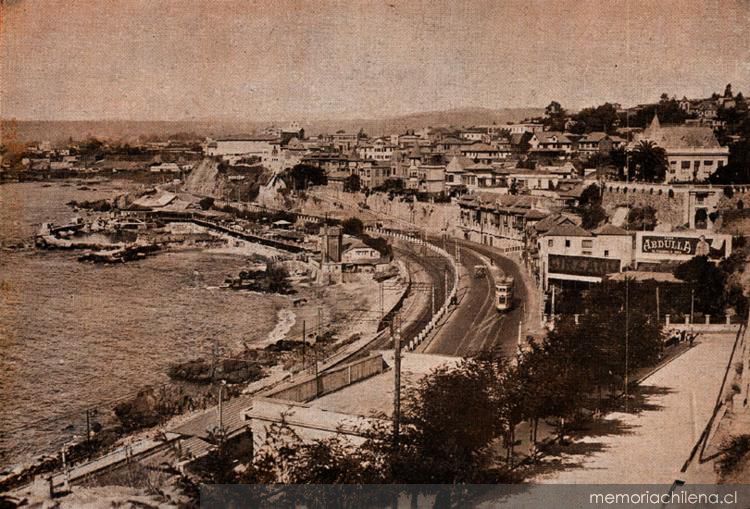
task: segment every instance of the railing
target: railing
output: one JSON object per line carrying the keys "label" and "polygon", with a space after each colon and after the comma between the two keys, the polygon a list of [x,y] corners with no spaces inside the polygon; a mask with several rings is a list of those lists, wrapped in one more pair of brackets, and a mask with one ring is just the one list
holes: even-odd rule
{"label": "railing", "polygon": [[313,250],[297,245],[260,236],[230,227],[216,222],[209,219],[204,216],[193,213],[180,214],[172,213],[157,213],[151,213],[151,216],[167,222],[188,222],[211,229],[213,229],[234,237],[294,253],[313,253]]}
{"label": "railing", "polygon": [[408,351],[412,351],[424,341],[434,329],[438,322],[448,311],[450,305],[455,299],[458,287],[458,269],[454,257],[446,251],[431,243],[414,236],[413,232],[409,232],[405,233],[390,229],[367,228],[368,232],[391,237],[400,240],[413,243],[418,246],[423,246],[429,249],[448,260],[451,266],[453,273],[453,285],[441,307],[433,314],[430,320],[420,332],[403,347]]}

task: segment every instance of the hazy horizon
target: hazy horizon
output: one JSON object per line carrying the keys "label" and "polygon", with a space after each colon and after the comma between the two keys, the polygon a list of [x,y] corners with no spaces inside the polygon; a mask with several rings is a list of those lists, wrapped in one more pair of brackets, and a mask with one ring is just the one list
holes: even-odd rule
{"label": "hazy horizon", "polygon": [[401,117],[468,111],[509,112],[531,110],[537,110],[541,113],[546,106],[519,106],[492,108],[487,108],[480,106],[464,106],[445,110],[417,111],[378,116],[344,117],[335,118],[317,117],[308,117],[300,119],[299,117],[281,118],[267,118],[261,119],[233,117],[215,117],[162,119],[158,118],[95,118],[73,119],[4,117],[0,114],[0,120],[8,121],[27,122],[143,122],[187,123],[191,122],[200,123],[236,123],[240,122],[253,123],[279,123],[296,121],[301,123],[308,122],[324,123],[335,122],[383,121]]}
{"label": "hazy horizon", "polygon": [[594,1],[477,0],[464,2],[409,0],[304,2],[300,0],[281,0],[270,5],[257,1],[206,2],[195,0],[119,0],[104,2],[93,0],[5,0],[0,31],[0,118],[30,121],[235,121],[249,118],[259,122],[378,119],[430,112],[469,108],[505,109],[542,108],[554,99],[570,110],[615,101],[625,106],[657,100],[662,92],[677,96],[702,97],[721,91],[730,81],[735,91],[750,92],[750,0],[665,1],[619,0],[605,3]]}

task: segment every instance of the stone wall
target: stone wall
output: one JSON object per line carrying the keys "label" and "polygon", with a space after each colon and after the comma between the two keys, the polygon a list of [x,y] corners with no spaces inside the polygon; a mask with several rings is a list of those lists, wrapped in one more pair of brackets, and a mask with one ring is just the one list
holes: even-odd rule
{"label": "stone wall", "polygon": [[675,226],[685,224],[686,194],[677,192],[670,198],[669,191],[662,186],[650,186],[636,187],[612,185],[607,187],[603,195],[602,204],[610,217],[617,207],[641,207],[650,206],[657,210],[656,218],[660,224],[668,224]]}
{"label": "stone wall", "polygon": [[[325,188],[319,188],[308,192],[309,198],[302,207],[307,212],[314,210],[315,206],[311,201],[311,196],[322,200],[321,207],[329,206],[334,204],[354,216],[361,215],[362,210],[371,212],[383,218],[389,218],[395,223],[392,227],[408,228],[412,225],[426,230],[430,233],[437,233],[443,230],[446,226],[450,227],[459,224],[459,217],[460,213],[458,205],[450,203],[438,203],[403,201],[397,196],[390,200],[387,193],[374,193],[367,196],[362,193],[350,193],[338,192]],[[361,205],[365,205],[366,209],[361,209]]]}

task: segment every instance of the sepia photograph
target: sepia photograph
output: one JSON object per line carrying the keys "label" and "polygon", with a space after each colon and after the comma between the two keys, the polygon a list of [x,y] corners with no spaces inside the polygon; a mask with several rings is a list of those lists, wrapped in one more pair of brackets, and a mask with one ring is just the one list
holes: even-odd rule
{"label": "sepia photograph", "polygon": [[750,0],[0,0],[0,508],[409,508],[750,507],[750,245],[750,57]]}

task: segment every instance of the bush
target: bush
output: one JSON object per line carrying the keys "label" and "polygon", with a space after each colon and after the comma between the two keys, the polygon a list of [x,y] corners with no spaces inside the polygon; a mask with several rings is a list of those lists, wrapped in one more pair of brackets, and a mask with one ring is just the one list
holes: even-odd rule
{"label": "bush", "polygon": [[642,230],[653,231],[657,224],[656,213],[656,209],[650,206],[646,206],[644,207],[634,207],[628,212],[627,221],[627,226],[629,230],[642,231]]}
{"label": "bush", "polygon": [[359,218],[355,217],[350,217],[342,222],[343,233],[354,236],[361,236],[364,231],[364,224]]}
{"label": "bush", "polygon": [[379,237],[372,237],[365,235],[362,238],[363,243],[367,246],[377,250],[382,256],[390,256],[391,252],[391,247],[387,240],[383,238]]}
{"label": "bush", "polygon": [[750,451],[750,435],[747,434],[734,437],[724,446],[724,456],[718,461],[720,473],[724,476],[731,474],[739,467]]}
{"label": "bush", "polygon": [[199,207],[203,210],[208,210],[213,207],[215,201],[214,198],[210,197],[202,197],[198,203]]}
{"label": "bush", "polygon": [[734,191],[732,187],[730,186],[726,186],[723,190],[725,196],[730,199],[733,197],[734,193]]}

